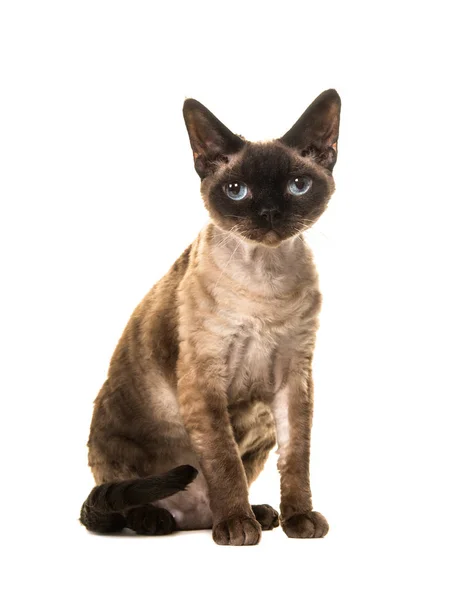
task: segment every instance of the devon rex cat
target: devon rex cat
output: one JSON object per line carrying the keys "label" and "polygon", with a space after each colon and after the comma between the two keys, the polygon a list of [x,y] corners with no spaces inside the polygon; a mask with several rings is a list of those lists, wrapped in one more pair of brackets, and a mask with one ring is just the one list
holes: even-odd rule
{"label": "devon rex cat", "polygon": [[329,528],[324,516],[313,510],[309,476],[310,437],[313,407],[313,386],[311,366],[321,300],[313,258],[301,234],[322,215],[334,190],[332,171],[336,161],[341,99],[334,89],[323,92],[284,136],[272,142],[254,143],[232,133],[204,106],[192,98],[184,102],[184,116],[194,157],[195,168],[201,180],[201,194],[211,221],[136,308],[113,354],[107,378],[95,402],[89,442],[89,462],[97,484],[81,509],[81,522],[92,531],[107,533],[128,527],[141,534],[157,535],[179,530],[210,528],[217,544],[252,545],[259,542],[262,530],[278,526],[278,513],[268,505],[250,506],[247,488],[260,473],[271,449],[278,443],[281,484],[280,524],[288,537],[307,538],[325,536]]}

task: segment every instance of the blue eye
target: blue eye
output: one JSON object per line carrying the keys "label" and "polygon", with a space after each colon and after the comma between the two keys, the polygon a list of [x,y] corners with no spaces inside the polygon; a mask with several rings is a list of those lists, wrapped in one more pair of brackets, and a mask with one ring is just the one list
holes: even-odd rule
{"label": "blue eye", "polygon": [[233,200],[238,201],[242,200],[247,197],[248,193],[248,187],[246,184],[239,182],[232,182],[225,185],[225,191],[228,197]]}
{"label": "blue eye", "polygon": [[312,184],[312,179],[307,176],[300,176],[291,179],[288,183],[288,191],[295,196],[299,196],[305,194],[311,188]]}

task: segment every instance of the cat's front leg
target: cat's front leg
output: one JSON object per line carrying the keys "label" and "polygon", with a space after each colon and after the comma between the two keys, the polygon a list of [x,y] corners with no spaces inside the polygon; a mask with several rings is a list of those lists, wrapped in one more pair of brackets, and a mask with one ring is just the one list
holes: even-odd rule
{"label": "cat's front leg", "polygon": [[180,357],[178,368],[178,398],[183,421],[197,455],[208,486],[209,498],[213,521],[213,540],[220,545],[253,545],[259,542],[262,528],[256,519],[249,503],[247,481],[243,465],[233,433],[227,408],[227,399],[221,374],[222,365],[217,360],[199,361],[197,356],[195,361],[188,360],[193,355],[189,353],[186,358]]}
{"label": "cat's front leg", "polygon": [[281,502],[280,507],[282,528],[289,537],[300,538],[316,538],[323,537],[327,534],[329,527],[325,517],[317,512],[313,511],[309,472],[310,454],[310,444],[313,409],[313,383],[311,369],[311,357],[306,357],[299,361],[297,368],[292,370],[285,387],[276,394],[273,405],[273,412],[276,423],[279,459],[278,466],[281,478]]}

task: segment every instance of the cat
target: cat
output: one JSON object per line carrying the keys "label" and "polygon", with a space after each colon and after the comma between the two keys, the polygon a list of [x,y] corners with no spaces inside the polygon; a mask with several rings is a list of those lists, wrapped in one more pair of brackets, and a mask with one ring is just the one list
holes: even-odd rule
{"label": "cat", "polygon": [[[80,520],[89,530],[103,534],[129,527],[139,534],[160,535],[178,530],[211,529],[214,542],[223,545],[253,545],[259,543],[261,532],[280,525],[289,538],[322,538],[329,531],[325,517],[313,510],[309,476],[310,437],[313,408],[313,382],[311,368],[321,300],[313,257],[302,235],[322,215],[334,191],[333,168],[336,163],[341,101],[336,90],[327,90],[317,97],[289,131],[278,140],[254,143],[234,134],[196,99],[186,99],[183,110],[196,170],[201,180],[201,195],[210,216],[209,223],[135,309],[114,352],[106,380],[95,401],[89,440],[89,463],[97,485],[82,506]],[[268,505],[249,505],[248,490],[277,442],[281,485],[280,514]]]}

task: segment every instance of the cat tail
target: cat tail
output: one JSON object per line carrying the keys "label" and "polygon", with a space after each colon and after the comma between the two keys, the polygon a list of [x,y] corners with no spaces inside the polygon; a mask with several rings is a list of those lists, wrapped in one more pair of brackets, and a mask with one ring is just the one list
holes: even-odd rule
{"label": "cat tail", "polygon": [[94,487],[81,507],[80,521],[88,530],[99,533],[110,533],[119,531],[127,525],[123,512],[129,509],[145,505],[155,501],[163,499],[185,489],[194,480],[198,473],[196,469],[189,465],[182,465],[160,475],[102,484]]}

